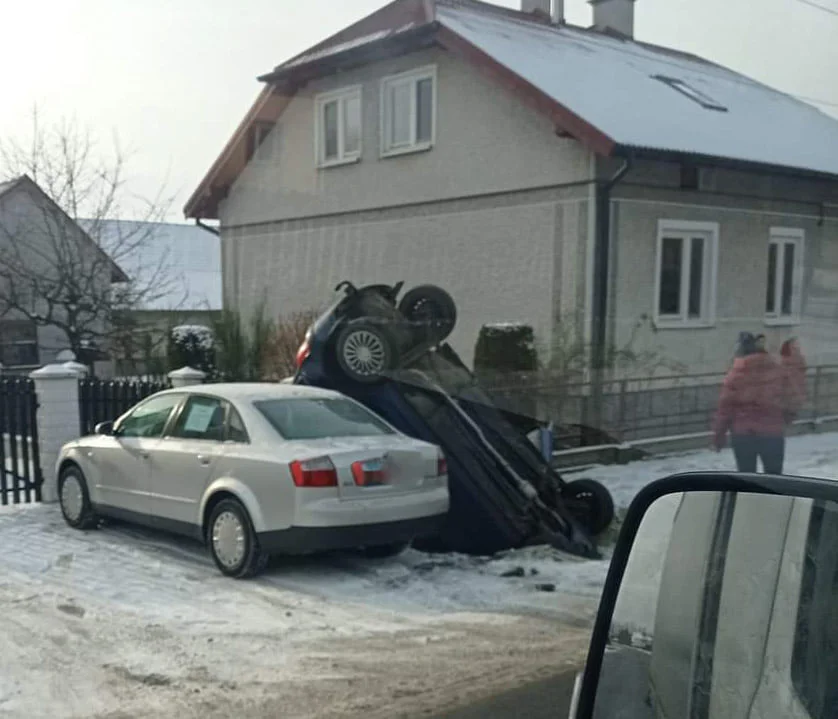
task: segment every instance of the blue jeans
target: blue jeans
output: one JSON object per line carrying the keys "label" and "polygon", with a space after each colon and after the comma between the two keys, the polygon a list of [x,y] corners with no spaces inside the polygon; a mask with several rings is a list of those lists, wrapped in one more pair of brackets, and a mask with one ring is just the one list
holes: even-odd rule
{"label": "blue jeans", "polygon": [[765,474],[782,474],[785,454],[785,438],[781,436],[741,435],[732,435],[732,446],[738,471],[742,472],[753,473],[757,472],[757,460],[761,459]]}

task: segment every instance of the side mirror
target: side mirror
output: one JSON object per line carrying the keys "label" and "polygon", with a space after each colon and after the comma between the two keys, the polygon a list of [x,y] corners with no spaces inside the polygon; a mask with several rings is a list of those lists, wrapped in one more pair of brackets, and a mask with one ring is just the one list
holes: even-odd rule
{"label": "side mirror", "polygon": [[114,435],[114,421],[107,421],[105,422],[101,422],[95,425],[94,429],[94,433],[98,435]]}
{"label": "side mirror", "polygon": [[838,716],[838,685],[833,679],[838,660],[838,482],[763,475],[732,475],[697,473],[672,477],[652,484],[639,493],[629,509],[609,569],[584,671],[578,679],[570,719],[690,719],[722,717],[777,719],[789,717],[819,719]]}

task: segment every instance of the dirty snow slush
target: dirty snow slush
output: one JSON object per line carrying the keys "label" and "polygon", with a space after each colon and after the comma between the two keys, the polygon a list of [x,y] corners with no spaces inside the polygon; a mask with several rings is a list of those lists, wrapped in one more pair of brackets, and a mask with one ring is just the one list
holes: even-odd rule
{"label": "dirty snow slush", "polygon": [[[426,555],[412,550],[395,559],[373,561],[347,554],[276,561],[261,579],[240,583],[219,576],[201,547],[165,536],[116,524],[86,534],[66,529],[56,506],[0,507],[0,617],[0,716],[60,719],[71,717],[228,717],[240,712],[252,717],[410,717],[441,710],[580,665],[607,562],[578,561],[541,546],[502,554],[490,560],[456,555]],[[595,467],[584,474],[604,481],[622,509],[645,483],[674,472],[729,466],[730,456],[699,452],[616,467]],[[838,435],[823,434],[789,440],[788,470],[797,475],[838,477]]]}
{"label": "dirty snow slush", "polygon": [[88,533],[68,531],[54,505],[0,509],[0,604],[4,625],[0,638],[0,717],[228,717],[240,711],[256,717],[397,716],[399,712],[439,709],[547,674],[581,660],[605,563],[586,563],[539,547],[506,554],[492,560],[449,555],[432,556],[410,551],[398,559],[371,561],[349,554],[278,560],[258,581],[238,582],[219,576],[200,546],[116,523]]}

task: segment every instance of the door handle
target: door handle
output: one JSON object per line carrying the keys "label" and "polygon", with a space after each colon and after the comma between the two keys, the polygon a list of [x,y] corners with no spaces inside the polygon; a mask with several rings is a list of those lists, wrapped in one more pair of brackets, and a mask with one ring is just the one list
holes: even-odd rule
{"label": "door handle", "polygon": [[205,455],[198,454],[196,458],[199,463],[204,466],[208,466],[211,462],[211,458]]}
{"label": "door handle", "polygon": [[150,455],[148,451],[141,450],[139,453],[140,457],[144,459],[149,459]]}

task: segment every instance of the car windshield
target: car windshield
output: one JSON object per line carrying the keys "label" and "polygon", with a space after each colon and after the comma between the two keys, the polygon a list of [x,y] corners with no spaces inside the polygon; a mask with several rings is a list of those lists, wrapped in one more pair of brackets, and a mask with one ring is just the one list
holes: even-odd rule
{"label": "car windshield", "polygon": [[394,430],[379,418],[359,404],[347,399],[315,398],[295,398],[291,399],[265,400],[254,402],[255,406],[284,439],[293,440],[380,436],[394,434]]}

